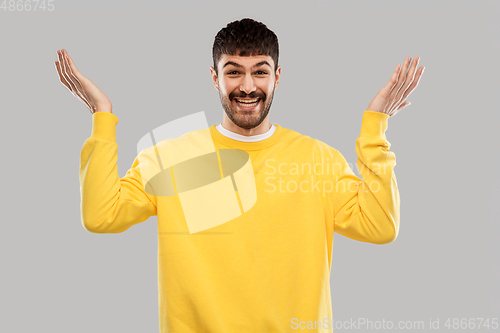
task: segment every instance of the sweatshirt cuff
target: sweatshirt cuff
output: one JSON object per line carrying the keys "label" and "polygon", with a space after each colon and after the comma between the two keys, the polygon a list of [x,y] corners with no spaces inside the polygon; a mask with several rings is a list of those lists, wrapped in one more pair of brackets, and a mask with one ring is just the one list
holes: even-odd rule
{"label": "sweatshirt cuff", "polygon": [[371,137],[380,137],[384,140],[386,140],[385,130],[387,130],[388,124],[389,115],[381,112],[370,111],[366,110],[363,114],[362,121],[360,136]]}
{"label": "sweatshirt cuff", "polygon": [[118,118],[115,114],[108,112],[95,112],[92,116],[92,130],[90,138],[95,138],[102,139],[110,141],[116,141],[116,126],[119,122]]}

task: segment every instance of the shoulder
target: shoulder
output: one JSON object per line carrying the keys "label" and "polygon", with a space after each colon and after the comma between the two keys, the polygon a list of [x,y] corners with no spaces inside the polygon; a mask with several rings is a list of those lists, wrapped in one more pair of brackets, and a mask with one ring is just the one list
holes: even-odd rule
{"label": "shoulder", "polygon": [[153,141],[150,135],[148,143],[142,145],[148,148],[140,149],[138,155],[142,162],[148,161],[153,164],[161,162],[163,168],[172,166],[184,161],[197,157],[215,152],[215,150],[208,127],[203,129],[193,130],[176,137],[169,136],[168,134],[159,132],[152,132]]}
{"label": "shoulder", "polygon": [[332,155],[339,151],[338,150],[324,142],[318,139],[312,137],[308,135],[300,133],[294,130],[282,127],[283,133],[283,138],[286,138],[289,144],[294,145],[305,147],[311,150],[316,151],[323,154],[328,154]]}

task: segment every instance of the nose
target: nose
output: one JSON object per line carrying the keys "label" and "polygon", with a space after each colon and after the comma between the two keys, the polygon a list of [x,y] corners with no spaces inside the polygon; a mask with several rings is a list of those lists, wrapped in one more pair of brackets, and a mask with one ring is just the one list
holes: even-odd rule
{"label": "nose", "polygon": [[243,81],[240,86],[240,91],[242,91],[246,93],[248,95],[252,92],[256,90],[256,86],[254,85],[254,81],[251,75],[245,75]]}

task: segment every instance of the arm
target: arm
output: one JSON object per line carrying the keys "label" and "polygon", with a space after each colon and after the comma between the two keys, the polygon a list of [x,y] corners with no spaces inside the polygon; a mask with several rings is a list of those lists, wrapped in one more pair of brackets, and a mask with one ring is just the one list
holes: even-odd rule
{"label": "arm", "polygon": [[364,111],[360,135],[356,141],[357,165],[362,179],[355,175],[340,152],[335,151],[335,169],[337,173],[334,190],[334,231],[355,240],[377,244],[386,244],[395,240],[399,232],[400,212],[400,200],[394,168],[396,164],[395,154],[389,150],[390,144],[386,139],[385,133],[389,116],[383,113],[371,111]]}
{"label": "arm", "polygon": [[118,116],[108,112],[96,112],[92,115],[93,119],[92,135],[85,142],[82,148],[79,173],[81,197],[81,219],[86,230],[95,233],[120,233],[141,222],[157,214],[156,205],[156,197],[145,192],[142,181],[139,166],[139,157],[135,158],[133,164],[124,177],[120,179],[117,170],[117,155],[118,145],[116,141],[116,126],[118,122]]}
{"label": "arm", "polygon": [[[136,157],[131,168],[123,178],[119,178],[117,170],[117,159],[116,126],[118,122],[118,117],[112,113],[112,104],[105,94],[89,79],[80,73],[65,49],[57,51],[58,60],[55,65],[61,83],[76,97],[85,104],[92,114],[93,119],[92,134],[85,142],[81,152],[79,176],[80,180],[81,202],[81,220],[86,230],[95,233],[117,233],[125,231],[133,225],[144,221],[156,213],[156,197],[146,193],[142,182],[139,165],[139,160],[143,163],[147,163],[147,159]],[[144,169],[149,168],[143,165]]]}
{"label": "arm", "polygon": [[357,166],[363,179],[355,176],[343,156],[336,150],[336,161],[340,166],[334,194],[334,231],[356,240],[378,244],[385,244],[394,241],[399,233],[400,213],[400,201],[394,169],[396,162],[394,153],[389,150],[390,144],[386,139],[385,134],[388,118],[395,115],[410,104],[406,99],[418,85],[424,70],[423,66],[417,69],[420,58],[416,57],[411,63],[411,57],[407,57],[402,67],[399,63],[393,72],[390,80],[377,94],[363,114],[361,133],[356,142]]}

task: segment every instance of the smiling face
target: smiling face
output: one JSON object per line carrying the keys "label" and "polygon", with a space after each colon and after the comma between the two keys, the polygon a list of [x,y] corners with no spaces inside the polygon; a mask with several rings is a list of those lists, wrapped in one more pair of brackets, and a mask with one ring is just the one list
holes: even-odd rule
{"label": "smiling face", "polygon": [[[281,68],[279,65],[275,74],[273,70],[274,66],[273,59],[269,56],[262,55],[256,56],[235,56],[223,54],[218,65],[218,76],[213,67],[210,67],[214,84],[216,88],[219,92],[219,96],[227,118],[236,126],[242,129],[249,130],[261,126],[259,132],[265,133],[269,128],[269,122],[267,117],[273,100],[274,92],[278,85]],[[251,135],[248,131],[244,132],[247,135]],[[231,126],[223,126],[227,128]]]}

